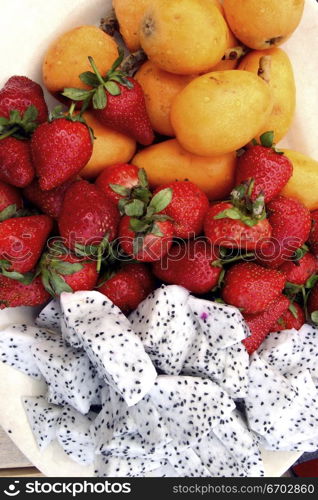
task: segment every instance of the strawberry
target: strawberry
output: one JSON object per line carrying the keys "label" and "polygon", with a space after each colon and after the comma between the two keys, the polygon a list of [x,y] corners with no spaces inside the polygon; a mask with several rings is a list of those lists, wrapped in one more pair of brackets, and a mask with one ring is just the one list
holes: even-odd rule
{"label": "strawberry", "polygon": [[164,256],[161,260],[153,264],[153,271],[156,277],[165,282],[182,286],[186,288],[190,291],[197,294],[204,294],[213,290],[218,284],[222,271],[222,267],[212,265],[218,259],[219,255],[218,249],[205,240],[191,240],[189,241],[176,244],[170,249],[169,254]]}
{"label": "strawberry", "polygon": [[96,268],[96,262],[77,257],[76,255],[70,253],[59,240],[50,243],[50,250],[43,254],[39,266],[42,282],[46,290],[53,296],[59,295],[63,292],[74,292],[82,290],[91,290],[95,288],[97,282],[98,276]]}
{"label": "strawberry", "polygon": [[271,329],[272,332],[277,332],[285,330],[294,329],[298,330],[305,324],[306,320],[305,313],[302,307],[298,303],[294,302],[280,317],[275,324]]}
{"label": "strawberry", "polygon": [[193,183],[188,181],[176,181],[159,187],[155,190],[154,194],[168,188],[172,189],[172,200],[166,209],[161,212],[167,215],[173,219],[173,221],[175,236],[181,238],[187,238],[194,237],[202,232],[204,218],[209,206],[209,202],[205,193]]}
{"label": "strawberry", "polygon": [[246,348],[249,354],[251,354],[258,349],[269,333],[273,331],[274,326],[279,318],[287,311],[290,303],[286,296],[281,294],[272,302],[268,306],[266,310],[255,314],[243,314],[245,320],[250,329],[251,335],[242,341]]}
{"label": "strawberry", "polygon": [[93,150],[91,131],[83,121],[80,114],[73,115],[74,105],[72,105],[68,115],[61,117],[57,111],[52,121],[41,124],[34,133],[31,140],[31,151],[33,160],[39,180],[39,185],[42,190],[47,191],[51,190],[63,184],[70,179],[78,174],[87,163],[91,157]]}
{"label": "strawberry", "polygon": [[244,262],[235,265],[227,271],[225,275],[224,286],[222,292],[222,298],[227,303],[243,310],[245,314],[255,314],[266,310],[271,302],[280,295],[284,287],[286,280],[285,275],[279,271],[264,268],[254,263]]}
{"label": "strawberry", "polygon": [[22,199],[19,192],[16,188],[5,183],[0,181],[0,222],[8,218],[14,214],[16,210],[22,208],[23,204]]}
{"label": "strawberry", "polygon": [[0,140],[0,180],[14,186],[21,188],[25,187],[31,183],[34,177],[35,172],[31,157],[30,145],[29,141],[25,141],[19,140],[13,137],[8,137]]}
{"label": "strawberry", "polygon": [[316,324],[318,323],[318,283],[316,283],[312,289],[309,295],[307,306],[308,312],[311,316],[312,321]]}
{"label": "strawberry", "polygon": [[120,216],[117,208],[96,186],[89,183],[88,181],[80,180],[72,184],[67,190],[64,199],[60,216],[58,222],[60,233],[64,243],[69,249],[73,250],[86,249],[82,247],[91,246],[98,249],[105,238],[110,242],[116,238]]}
{"label": "strawberry", "polygon": [[48,215],[56,220],[60,215],[65,194],[67,190],[74,181],[74,179],[70,179],[63,184],[51,190],[47,191],[42,191],[39,185],[38,180],[35,180],[24,189],[23,193],[26,199],[41,210],[44,214]]}
{"label": "strawberry", "polygon": [[17,110],[19,113],[21,117],[31,105],[37,109],[37,119],[38,123],[42,123],[46,121],[48,116],[48,110],[44,98],[42,87],[25,76],[13,76],[7,81],[5,85],[0,91],[0,117],[10,118],[10,111]]}
{"label": "strawberry", "polygon": [[316,458],[317,459],[312,459],[293,466],[292,470],[297,477],[310,478],[318,478],[318,459]]}
{"label": "strawberry", "polygon": [[125,216],[120,220],[119,233],[121,247],[125,254],[133,257],[137,260],[143,262],[152,262],[158,260],[168,253],[173,241],[174,232],[173,223],[167,220],[161,221],[159,220],[149,224],[145,229],[146,232],[142,232],[139,228],[143,228],[143,221],[134,223],[135,219],[133,217]]}
{"label": "strawberry", "polygon": [[18,273],[26,273],[32,270],[35,266],[40,257],[43,248],[52,229],[52,221],[47,215],[37,215],[33,216],[21,217],[6,220],[0,223],[0,257],[5,260],[0,264],[7,270],[14,271]]}
{"label": "strawberry", "polygon": [[314,274],[318,271],[318,261],[316,257],[311,253],[307,252],[303,257],[296,261],[287,261],[278,269],[285,273],[287,282],[297,285],[305,285],[308,279]]}
{"label": "strawberry", "polygon": [[142,87],[134,78],[128,77],[118,69],[123,59],[123,51],[103,79],[95,64],[93,59],[89,56],[89,60],[94,72],[87,72],[80,75],[81,80],[94,89],[90,90],[84,90],[68,88],[64,89],[63,96],[67,97],[75,101],[83,101],[86,108],[91,101],[92,103],[95,116],[101,123],[133,138],[142,145],[150,145],[154,139],[154,135],[146,109],[144,93]]}
{"label": "strawberry", "polygon": [[155,287],[154,284],[154,280],[151,273],[144,263],[128,263],[103,283],[97,290],[105,295],[126,314],[137,308],[140,302],[142,302]]}
{"label": "strawberry", "polygon": [[264,195],[265,202],[268,203],[280,193],[292,175],[293,171],[293,166],[290,160],[282,153],[277,151],[273,145],[273,139],[274,135],[271,131],[261,135],[261,144],[254,145],[247,149],[239,158],[236,173],[236,183],[240,184],[251,179],[255,180],[252,195],[252,199],[256,199],[260,194]]}
{"label": "strawberry", "polygon": [[272,237],[270,242],[263,245],[258,253],[258,257],[261,263],[272,268],[278,268],[287,260],[291,259],[296,251],[301,248],[308,239],[311,227],[311,221],[310,212],[302,203],[295,199],[278,196],[267,205],[269,222],[272,228]]}
{"label": "strawberry", "polygon": [[[102,190],[107,197],[117,204],[121,200],[126,200],[128,203],[130,200],[139,199],[147,204],[151,196],[145,171],[133,165],[127,164],[117,164],[110,167],[107,167],[98,177],[95,182],[98,187]],[[122,208],[127,203],[121,204]]]}
{"label": "strawberry", "polygon": [[224,201],[219,203],[213,204],[206,213],[204,224],[204,232],[207,238],[215,245],[230,248],[240,248],[246,250],[255,250],[257,246],[268,240],[271,235],[271,227],[267,219],[256,221],[255,225],[250,226],[241,220],[235,220],[225,215],[231,215],[233,211],[233,217],[237,216],[233,205],[229,202]]}
{"label": "strawberry", "polygon": [[0,275],[0,309],[3,309],[7,307],[32,306],[38,306],[43,304],[49,300],[50,296],[43,286],[40,277],[35,278],[31,283],[27,285],[13,279]]}
{"label": "strawberry", "polygon": [[318,257],[318,210],[314,210],[316,211],[311,212],[311,218],[312,222],[310,234],[308,239],[308,243],[313,254]]}

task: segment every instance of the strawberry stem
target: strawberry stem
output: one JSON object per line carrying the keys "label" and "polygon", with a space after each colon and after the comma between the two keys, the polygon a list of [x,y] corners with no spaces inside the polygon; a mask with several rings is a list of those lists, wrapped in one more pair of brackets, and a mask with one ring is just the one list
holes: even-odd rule
{"label": "strawberry stem", "polygon": [[68,113],[70,117],[72,117],[76,106],[76,103],[74,102],[73,101],[69,109]]}
{"label": "strawberry stem", "polygon": [[105,81],[101,75],[95,63],[94,59],[90,56],[88,58],[91,66],[99,81],[103,86],[105,85]]}
{"label": "strawberry stem", "polygon": [[17,126],[9,130],[5,133],[0,136],[0,140],[2,140],[9,137],[13,135],[17,132],[19,131],[19,127]]}

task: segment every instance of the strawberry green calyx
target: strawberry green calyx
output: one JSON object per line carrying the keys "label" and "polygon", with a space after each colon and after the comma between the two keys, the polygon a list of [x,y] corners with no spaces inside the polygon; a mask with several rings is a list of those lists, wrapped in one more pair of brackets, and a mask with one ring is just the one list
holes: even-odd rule
{"label": "strawberry green calyx", "polygon": [[0,260],[0,274],[8,278],[12,279],[21,283],[25,285],[27,285],[31,284],[35,277],[35,273],[29,272],[24,274],[14,271],[10,271],[11,265],[10,261],[4,260]]}
{"label": "strawberry green calyx", "polygon": [[83,73],[79,76],[82,82],[93,88],[90,90],[71,88],[65,88],[62,95],[74,101],[83,101],[82,110],[87,108],[92,101],[93,109],[104,109],[107,105],[107,91],[110,95],[115,96],[120,95],[121,91],[119,84],[129,89],[133,89],[133,83],[127,78],[125,73],[119,69],[124,57],[124,51],[119,48],[119,56],[107,73],[105,77],[101,75],[97,67],[93,58],[89,56],[89,62],[94,72],[88,71]]}
{"label": "strawberry green calyx", "polygon": [[160,213],[169,205],[172,199],[173,193],[171,188],[166,188],[156,194],[147,205],[149,206],[143,205],[143,209],[144,213],[140,216],[136,215],[138,214],[139,206],[134,205],[136,209],[135,213],[132,211],[130,222],[130,228],[136,235],[134,242],[134,255],[137,255],[143,246],[143,239],[148,234],[152,234],[159,237],[163,237],[164,236],[157,223],[159,222],[172,221],[171,217]]}
{"label": "strawberry green calyx", "polygon": [[19,111],[15,110],[11,110],[8,118],[0,117],[0,141],[8,137],[14,137],[18,139],[24,140],[29,138],[37,127],[38,125],[37,119],[38,115],[38,110],[34,105],[30,105],[26,110],[22,116]]}
{"label": "strawberry green calyx", "polygon": [[[280,155],[284,155],[284,152],[280,150],[277,148],[275,143],[274,142],[274,135],[275,137],[274,131],[267,131],[260,136],[260,142],[259,142],[255,139],[252,140],[252,146],[256,146],[258,145],[271,149],[276,153]],[[245,150],[243,148],[243,154]]]}
{"label": "strawberry green calyx", "polygon": [[225,209],[214,217],[216,220],[225,218],[229,218],[233,220],[239,220],[249,227],[253,227],[266,218],[264,195],[262,193],[252,202],[251,196],[254,185],[254,180],[250,178],[250,180],[234,188],[234,189],[231,193],[231,202],[233,207]]}
{"label": "strawberry green calyx", "polygon": [[68,255],[67,249],[61,244],[58,246],[54,244],[53,250],[45,252],[42,256],[37,271],[37,275],[40,275],[44,288],[53,296],[59,295],[63,292],[73,293],[73,289],[65,282],[64,276],[69,276],[79,271],[83,268],[83,264],[79,263],[73,263],[61,260],[61,256],[63,259],[63,255]]}
{"label": "strawberry green calyx", "polygon": [[152,196],[149,186],[148,182],[147,175],[144,169],[140,169],[138,173],[139,184],[131,188],[126,187],[121,185],[114,184],[110,184],[111,189],[116,193],[122,196],[118,203],[118,207],[121,215],[124,215],[140,217],[144,215],[146,211]]}
{"label": "strawberry green calyx", "polygon": [[75,246],[75,254],[76,256],[85,258],[92,259],[92,258],[96,260],[96,269],[99,274],[103,261],[105,257],[106,252],[109,256],[112,253],[110,249],[111,245],[109,241],[109,233],[107,232],[99,245],[82,245],[77,243]]}

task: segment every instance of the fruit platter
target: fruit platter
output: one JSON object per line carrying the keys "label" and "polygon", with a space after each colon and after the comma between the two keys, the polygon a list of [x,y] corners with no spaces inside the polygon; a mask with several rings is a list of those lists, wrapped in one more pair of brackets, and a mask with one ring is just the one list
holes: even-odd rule
{"label": "fruit platter", "polygon": [[318,151],[316,134],[318,58],[308,61],[308,54],[317,54],[318,6],[316,0],[248,0],[243,4],[234,0],[57,0],[53,3],[36,0],[11,0],[2,12],[4,60],[0,88],[0,424],[19,448],[42,473],[48,476],[93,477],[254,477],[282,475],[303,453],[318,450]]}

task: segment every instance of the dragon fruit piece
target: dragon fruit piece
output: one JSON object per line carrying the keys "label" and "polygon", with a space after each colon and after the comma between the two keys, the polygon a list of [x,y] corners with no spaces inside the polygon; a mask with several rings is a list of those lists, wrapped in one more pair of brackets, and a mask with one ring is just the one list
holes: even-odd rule
{"label": "dragon fruit piece", "polygon": [[95,454],[95,445],[90,432],[90,427],[97,414],[91,412],[84,416],[69,406],[64,407],[59,420],[59,423],[56,434],[57,439],[64,451],[74,461],[81,465],[88,465],[94,462]]}
{"label": "dragon fruit piece", "polygon": [[180,477],[175,468],[172,467],[168,461],[165,462],[167,463],[165,463],[158,468],[152,471],[145,473],[144,477]]}
{"label": "dragon fruit piece", "polygon": [[164,422],[164,420],[157,408],[152,401],[149,395],[147,395],[136,405],[130,408],[131,415],[137,426],[138,432],[141,436],[146,444],[154,449],[159,447],[161,448],[171,442],[172,440],[167,427]]}
{"label": "dragon fruit piece", "polygon": [[101,398],[102,407],[100,411],[92,424],[91,423],[90,432],[96,444],[96,453],[100,453],[105,440],[108,441],[112,438],[113,432],[113,426],[114,422],[113,411],[111,400],[110,390],[109,386],[105,386],[101,389],[100,400]]}
{"label": "dragon fruit piece", "polygon": [[48,304],[42,310],[38,316],[35,320],[35,325],[60,333],[61,328],[60,323],[62,315],[59,298],[55,298]]}
{"label": "dragon fruit piece", "polygon": [[94,475],[97,477],[137,477],[144,476],[145,473],[158,469],[162,465],[160,461],[149,458],[145,459],[139,458],[128,458],[106,457],[102,455],[96,455],[94,464],[95,468]]}
{"label": "dragon fruit piece", "polygon": [[302,352],[301,356],[300,365],[305,365],[309,370],[316,386],[318,390],[318,362],[317,364],[318,356],[318,328],[311,325],[305,324],[298,332],[299,337],[302,344]]}
{"label": "dragon fruit piece", "polygon": [[51,386],[48,386],[48,389],[45,397],[49,403],[60,406],[65,406],[65,402],[63,396],[60,394],[54,391]]}
{"label": "dragon fruit piece", "polygon": [[201,459],[195,452],[192,448],[189,448],[185,450],[178,451],[170,456],[168,460],[170,464],[175,470],[179,477],[209,477],[211,476],[210,472],[207,467],[203,464]]}
{"label": "dragon fruit piece", "polygon": [[31,377],[38,379],[42,379],[42,374],[34,360],[30,349],[37,339],[44,338],[53,338],[55,334],[39,328],[23,324],[21,325],[11,325],[2,330],[0,334],[0,360],[8,365],[13,367]]}
{"label": "dragon fruit piece", "polygon": [[197,318],[201,331],[208,340],[212,348],[224,349],[240,342],[250,334],[241,312],[237,308],[227,305],[209,301],[190,296],[188,302],[193,314]]}
{"label": "dragon fruit piece", "polygon": [[132,327],[136,333],[141,339],[156,368],[169,375],[177,375],[180,373],[189,348],[193,340],[197,333],[197,322],[192,316],[191,311],[187,304],[189,296],[189,292],[185,289],[176,285],[163,285],[145,299],[129,317]]}
{"label": "dragon fruit piece", "polygon": [[251,357],[249,372],[249,381],[248,394],[245,400],[245,407],[249,428],[261,436],[265,436],[288,409],[298,394],[298,392],[290,381],[259,357],[255,352]]}
{"label": "dragon fruit piece", "polygon": [[[263,437],[264,439],[262,443],[265,449],[293,451],[301,446],[301,443],[305,443],[303,447],[309,442],[314,441],[318,442],[318,394],[310,373],[307,369],[296,374],[290,374],[288,379],[298,394],[293,400],[289,407],[280,416],[266,433]],[[305,448],[304,451],[310,451]]]}
{"label": "dragon fruit piece", "polygon": [[92,403],[101,389],[100,380],[93,366],[90,362],[85,352],[76,350],[68,346],[60,337],[58,341],[54,339],[40,340],[36,341],[31,347],[31,351],[39,369],[51,389],[51,393],[56,393],[62,397],[66,404],[73,406],[78,411],[84,414],[88,413]]}
{"label": "dragon fruit piece", "polygon": [[301,338],[297,330],[291,329],[293,330],[287,330],[276,333],[269,334],[258,350],[257,352],[261,359],[273,367],[277,371],[284,375],[297,371],[301,368],[302,364],[301,360],[302,354],[302,345]]}
{"label": "dragon fruit piece", "polygon": [[66,324],[75,331],[79,340],[91,361],[96,368],[101,378],[121,394],[129,406],[136,404],[148,393],[157,377],[156,371],[139,338],[132,330],[128,320],[119,309],[106,297],[98,292],[93,291],[89,292],[78,292],[73,294],[63,293],[61,297],[61,305]]}
{"label": "dragon fruit piece", "polygon": [[157,380],[150,393],[151,400],[157,408],[163,418],[172,439],[178,443],[179,447],[186,446],[190,446],[199,438],[210,433],[213,428],[223,419],[234,410],[235,406],[233,401],[220,387],[210,380],[197,377],[177,376],[158,376]]}
{"label": "dragon fruit piece", "polygon": [[39,449],[43,451],[55,438],[59,420],[62,411],[61,407],[56,406],[49,404],[43,396],[39,396],[35,397],[26,397],[22,400],[27,416],[28,420]]}
{"label": "dragon fruit piece", "polygon": [[[236,410],[227,417],[213,431],[214,434],[230,453],[236,462],[238,467],[241,471],[239,475],[243,475],[249,477],[259,477],[264,476],[264,470],[263,463],[256,435],[248,429],[246,422],[240,412]],[[203,441],[203,447],[205,444]]]}

